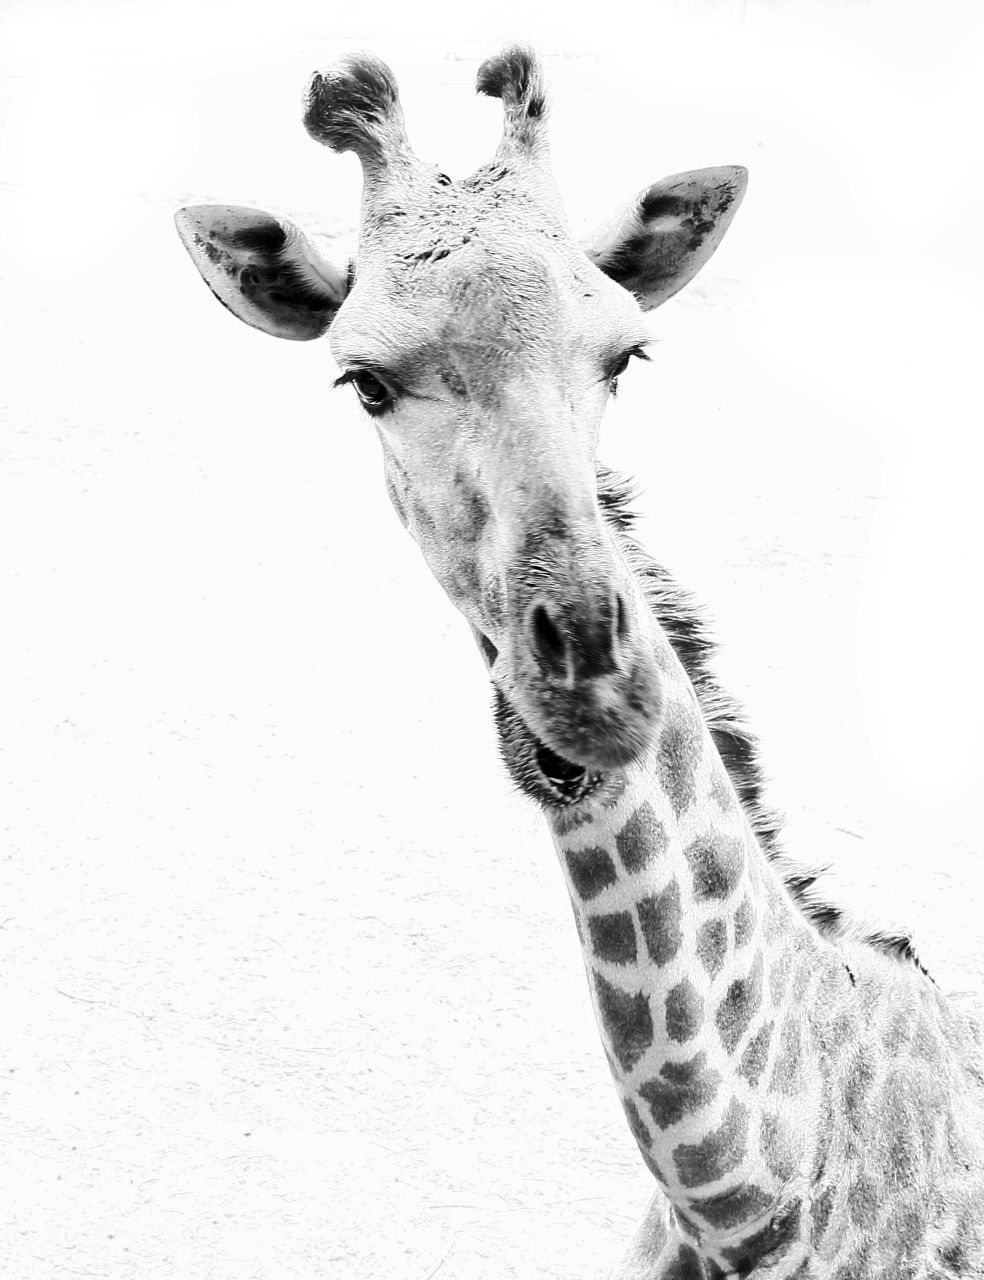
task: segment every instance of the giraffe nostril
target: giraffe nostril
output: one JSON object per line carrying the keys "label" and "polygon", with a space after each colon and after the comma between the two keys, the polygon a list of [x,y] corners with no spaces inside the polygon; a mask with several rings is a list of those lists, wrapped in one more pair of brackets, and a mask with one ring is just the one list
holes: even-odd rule
{"label": "giraffe nostril", "polygon": [[544,605],[538,604],[532,610],[530,616],[530,631],[534,650],[545,665],[557,674],[566,677],[568,673],[568,648],[566,640]]}

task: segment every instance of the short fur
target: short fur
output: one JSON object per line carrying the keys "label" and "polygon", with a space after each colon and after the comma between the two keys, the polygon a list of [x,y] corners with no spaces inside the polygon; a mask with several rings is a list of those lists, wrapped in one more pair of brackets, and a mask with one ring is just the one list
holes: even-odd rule
{"label": "short fur", "polygon": [[666,570],[650,558],[630,534],[636,517],[627,507],[636,493],[632,483],[612,470],[598,464],[598,495],[602,510],[643,589],[644,595],[682,664],[694,688],[707,725],[756,836],[769,860],[776,866],[790,894],[804,915],[823,936],[834,939],[853,938],[896,958],[913,963],[929,977],[917,956],[911,939],[903,933],[868,931],[849,918],[840,907],[824,901],[814,892],[815,882],[824,869],[810,870],[797,866],[784,852],[780,841],[781,816],[763,802],[764,780],[757,753],[756,740],[744,724],[741,706],[718,685],[709,664],[717,647],[692,596],[676,584]]}

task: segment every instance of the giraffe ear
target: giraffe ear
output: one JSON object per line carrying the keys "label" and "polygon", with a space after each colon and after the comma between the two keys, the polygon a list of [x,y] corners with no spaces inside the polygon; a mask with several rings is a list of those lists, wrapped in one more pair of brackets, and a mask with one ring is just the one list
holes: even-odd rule
{"label": "giraffe ear", "polygon": [[290,221],[278,219],[267,213],[240,206],[200,205],[183,208],[174,215],[179,236],[203,278],[220,302],[246,323],[276,337],[298,340],[316,339],[327,330],[348,291],[348,270],[336,267],[323,256],[308,236]]}
{"label": "giraffe ear", "polygon": [[723,166],[673,175],[645,189],[608,224],[586,240],[582,245],[591,261],[616,282],[636,294],[643,310],[654,309],[690,281],[715,251],[740,204],[747,185],[747,172],[742,166]]}

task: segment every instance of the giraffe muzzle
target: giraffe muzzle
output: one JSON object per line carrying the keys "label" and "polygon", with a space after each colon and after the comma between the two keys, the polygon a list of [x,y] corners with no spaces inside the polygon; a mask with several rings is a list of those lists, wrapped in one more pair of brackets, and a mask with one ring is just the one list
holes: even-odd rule
{"label": "giraffe muzzle", "polygon": [[653,654],[640,640],[629,602],[618,590],[587,593],[572,602],[540,594],[526,606],[514,675],[518,709],[539,741],[569,765],[591,771],[603,771],[627,766],[640,757],[653,740],[662,710],[661,686]]}

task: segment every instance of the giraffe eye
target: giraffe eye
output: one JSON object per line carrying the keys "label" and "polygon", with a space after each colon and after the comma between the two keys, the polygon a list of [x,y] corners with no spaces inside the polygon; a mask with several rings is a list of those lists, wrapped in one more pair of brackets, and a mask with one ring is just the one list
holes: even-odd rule
{"label": "giraffe eye", "polygon": [[337,387],[352,383],[362,404],[369,414],[381,414],[391,409],[397,394],[378,376],[367,369],[351,369],[336,379],[333,385]]}
{"label": "giraffe eye", "polygon": [[349,379],[352,383],[361,402],[370,411],[379,411],[388,405],[392,398],[390,391],[377,376],[366,370],[360,370],[353,373]]}

